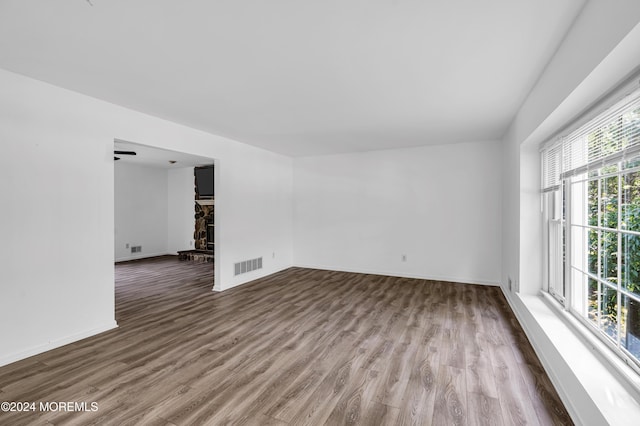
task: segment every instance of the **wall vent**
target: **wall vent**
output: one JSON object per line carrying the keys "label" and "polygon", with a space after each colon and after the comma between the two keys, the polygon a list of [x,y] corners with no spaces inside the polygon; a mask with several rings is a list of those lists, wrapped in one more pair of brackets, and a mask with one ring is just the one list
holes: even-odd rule
{"label": "wall vent", "polygon": [[131,253],[139,253],[141,252],[141,248],[143,248],[140,246],[131,246]]}
{"label": "wall vent", "polygon": [[253,271],[262,268],[262,257],[259,258],[243,261],[234,264],[234,275],[238,275]]}

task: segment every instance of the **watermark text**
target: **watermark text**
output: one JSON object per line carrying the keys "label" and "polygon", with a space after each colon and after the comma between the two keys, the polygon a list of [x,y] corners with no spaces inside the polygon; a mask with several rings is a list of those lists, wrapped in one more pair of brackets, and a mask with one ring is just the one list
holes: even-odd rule
{"label": "watermark text", "polygon": [[96,412],[100,409],[98,403],[94,401],[40,401],[36,402],[30,401],[5,401],[0,403],[0,411],[3,412]]}

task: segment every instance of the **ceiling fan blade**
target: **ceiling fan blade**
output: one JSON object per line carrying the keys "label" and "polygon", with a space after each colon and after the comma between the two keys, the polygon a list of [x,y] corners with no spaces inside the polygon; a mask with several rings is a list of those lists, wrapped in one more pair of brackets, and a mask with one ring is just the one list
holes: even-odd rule
{"label": "ceiling fan blade", "polygon": [[137,155],[135,151],[124,151],[114,150],[114,154],[119,155]]}

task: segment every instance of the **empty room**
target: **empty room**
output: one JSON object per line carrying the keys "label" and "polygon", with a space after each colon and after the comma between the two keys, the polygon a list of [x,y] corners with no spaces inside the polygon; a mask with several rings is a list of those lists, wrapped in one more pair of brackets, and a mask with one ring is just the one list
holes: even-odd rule
{"label": "empty room", "polygon": [[583,0],[330,0],[326,1],[0,0],[0,300],[0,425],[347,425],[637,425],[640,418],[640,2]]}

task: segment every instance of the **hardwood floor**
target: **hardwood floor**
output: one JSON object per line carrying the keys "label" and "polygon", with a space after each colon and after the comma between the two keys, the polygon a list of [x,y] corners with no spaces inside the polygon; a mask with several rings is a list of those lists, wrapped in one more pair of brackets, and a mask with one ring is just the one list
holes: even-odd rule
{"label": "hardwood floor", "polygon": [[435,425],[527,425],[573,424],[498,288],[380,276],[294,268],[222,293],[212,293],[212,266],[165,257],[116,265],[115,279],[118,329],[0,368],[0,401],[98,403],[97,411],[0,413],[0,425],[44,424],[185,425],[201,424],[294,425],[392,425],[396,424]]}

